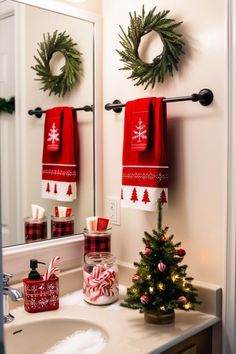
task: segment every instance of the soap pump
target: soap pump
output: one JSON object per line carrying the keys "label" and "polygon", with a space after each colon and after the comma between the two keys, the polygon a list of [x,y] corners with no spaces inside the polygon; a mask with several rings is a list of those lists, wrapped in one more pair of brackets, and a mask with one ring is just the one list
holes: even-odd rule
{"label": "soap pump", "polygon": [[28,275],[28,279],[31,280],[40,280],[41,278],[40,274],[36,269],[38,266],[38,264],[46,264],[43,262],[41,262],[35,259],[31,259],[30,262],[30,266],[31,270],[29,274]]}

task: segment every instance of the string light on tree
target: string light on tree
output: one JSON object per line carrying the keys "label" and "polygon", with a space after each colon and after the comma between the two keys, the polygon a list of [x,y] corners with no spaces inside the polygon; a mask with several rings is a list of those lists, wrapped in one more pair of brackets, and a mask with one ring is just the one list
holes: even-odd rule
{"label": "string light on tree", "polygon": [[164,291],[165,287],[165,285],[161,282],[160,281],[157,285],[157,289],[161,291]]}

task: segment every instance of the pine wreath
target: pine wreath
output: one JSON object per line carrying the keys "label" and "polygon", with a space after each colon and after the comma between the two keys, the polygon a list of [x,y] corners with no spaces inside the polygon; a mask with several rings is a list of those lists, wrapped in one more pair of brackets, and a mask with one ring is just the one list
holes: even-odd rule
{"label": "pine wreath", "polygon": [[[82,54],[74,47],[78,44],[74,43],[71,37],[65,31],[59,33],[56,29],[52,36],[47,32],[47,36],[43,33],[43,42],[38,43],[39,49],[37,50],[39,57],[34,56],[37,63],[35,66],[31,66],[32,69],[34,69],[39,77],[37,80],[41,81],[42,85],[44,85],[40,88],[44,91],[49,91],[49,95],[53,94],[64,97],[65,94],[71,90],[80,78],[82,71],[81,63],[82,64],[81,58]],[[53,75],[51,71],[50,65],[50,61],[54,53],[59,52],[65,57],[65,65],[60,69],[61,73],[58,75]]]}
{"label": "pine wreath", "polygon": [[[166,17],[170,11],[165,10],[156,14],[155,13],[156,6],[145,16],[145,10],[143,5],[142,11],[142,15],[133,14],[129,13],[130,17],[130,24],[128,28],[127,34],[121,26],[119,26],[121,30],[120,40],[123,50],[116,50],[119,54],[124,65],[125,66],[119,70],[132,70],[132,74],[127,78],[136,81],[135,86],[141,85],[145,85],[145,89],[150,85],[154,86],[156,82],[164,82],[165,73],[169,73],[173,77],[173,71],[178,69],[178,64],[180,60],[180,56],[184,53],[183,48],[184,42],[181,40],[182,34],[176,33],[175,29],[179,27],[182,23]],[[154,31],[158,33],[163,44],[163,51],[153,59],[152,63],[145,63],[140,59],[138,50],[142,37],[152,31]]]}
{"label": "pine wreath", "polygon": [[8,100],[7,100],[4,98],[0,98],[0,113],[2,112],[6,112],[12,114],[15,110],[15,97],[12,97]]}

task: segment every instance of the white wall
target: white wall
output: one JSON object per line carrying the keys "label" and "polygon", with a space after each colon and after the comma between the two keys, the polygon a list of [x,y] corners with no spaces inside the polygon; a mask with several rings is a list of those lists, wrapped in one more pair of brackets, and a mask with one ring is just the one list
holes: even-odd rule
{"label": "white wall", "polygon": [[[224,276],[226,233],[226,192],[227,170],[227,42],[226,1],[181,0],[177,2],[169,0],[149,1],[145,2],[146,12],[157,5],[157,11],[171,9],[169,17],[183,22],[181,30],[185,44],[185,53],[178,71],[163,84],[157,84],[153,90],[135,86],[131,80],[127,80],[127,72],[118,70],[122,65],[115,49],[121,49],[118,36],[120,24],[126,30],[129,24],[129,11],[141,13],[143,1],[137,0],[125,0],[115,1],[103,0],[104,58],[103,86],[104,94],[104,104],[118,98],[124,103],[130,100],[151,95],[169,97],[189,95],[203,88],[210,88],[214,93],[214,103],[208,107],[203,107],[199,103],[187,102],[169,103],[167,108],[168,116],[169,184],[169,206],[164,215],[164,223],[170,227],[170,233],[175,233],[175,240],[181,242],[187,253],[185,259],[188,269],[188,274],[199,280],[224,285]],[[104,133],[103,138],[104,160],[104,213],[107,213],[106,196],[120,196],[122,162],[122,151],[124,112],[120,114],[104,111]],[[121,226],[113,226],[112,240],[113,252],[121,261],[132,263],[139,258],[139,251],[144,247],[141,240],[144,230],[149,231],[156,227],[156,213],[125,209],[121,212]]]}
{"label": "white wall", "polygon": [[87,0],[84,2],[79,3],[81,2],[76,3],[76,1],[71,0],[59,0],[63,3],[66,4],[73,5],[78,8],[88,11],[90,11],[99,15],[101,15],[102,11],[102,0]]}

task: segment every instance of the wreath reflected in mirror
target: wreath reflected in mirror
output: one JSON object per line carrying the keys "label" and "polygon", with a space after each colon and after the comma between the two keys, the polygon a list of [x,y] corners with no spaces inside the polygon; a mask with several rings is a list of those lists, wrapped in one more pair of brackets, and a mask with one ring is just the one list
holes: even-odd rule
{"label": "wreath reflected in mirror", "polygon": [[10,97],[10,99],[0,98],[0,113],[3,112],[11,114],[15,111],[15,97],[13,96],[14,97]]}
{"label": "wreath reflected in mirror", "polygon": [[[122,34],[119,35],[120,43],[124,50],[116,50],[120,56],[120,60],[124,63],[124,67],[119,70],[131,70],[131,75],[127,78],[136,81],[135,86],[141,85],[145,85],[145,90],[150,84],[153,88],[156,82],[163,82],[166,74],[173,76],[174,70],[178,70],[178,65],[182,54],[184,54],[183,48],[184,44],[181,38],[183,34],[180,34],[175,31],[182,23],[166,17],[170,11],[166,10],[155,14],[156,7],[154,7],[146,16],[144,6],[143,6],[141,15],[137,15],[135,11],[133,15],[130,12],[130,24],[126,33],[123,28],[119,26],[121,30]],[[139,47],[141,42],[141,38],[152,31],[156,31],[159,35],[163,45],[162,53],[156,56],[151,63],[146,63],[139,57]]]}
{"label": "wreath reflected in mirror", "polygon": [[[77,45],[69,35],[65,32],[59,32],[55,30],[52,36],[48,32],[47,35],[43,34],[43,42],[38,43],[38,48],[37,50],[38,56],[33,56],[37,63],[35,66],[31,66],[32,69],[36,71],[36,74],[39,78],[34,79],[41,82],[42,86],[40,89],[44,91],[49,91],[49,95],[53,94],[64,97],[75,85],[80,79],[82,72],[82,62],[81,58],[82,54],[75,48]],[[53,75],[50,65],[50,62],[53,56],[57,52],[61,53],[65,59],[65,64],[60,69],[60,75]]]}

